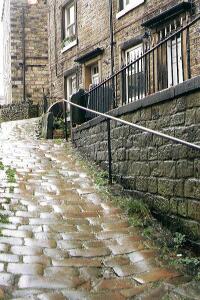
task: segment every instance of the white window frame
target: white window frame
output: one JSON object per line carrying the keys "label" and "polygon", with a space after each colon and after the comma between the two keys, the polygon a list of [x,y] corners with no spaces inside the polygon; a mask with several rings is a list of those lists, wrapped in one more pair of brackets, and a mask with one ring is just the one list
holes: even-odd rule
{"label": "white window frame", "polygon": [[[67,83],[67,98],[70,100],[73,94],[76,93],[77,89],[77,77],[75,73],[71,75],[66,77]],[[73,87],[73,84],[75,84],[75,87]]]}
{"label": "white window frame", "polygon": [[[74,73],[70,75],[65,77],[66,83],[66,92],[67,100],[71,100],[72,95],[77,92],[77,75],[78,74]],[[70,106],[71,105],[67,104],[67,111],[70,111]],[[73,83],[75,84],[75,88],[73,90]]]}
{"label": "white window frame", "polygon": [[[75,35],[75,4],[73,0],[69,5],[66,5],[64,9],[65,17],[65,29],[64,27],[65,33],[65,37],[71,38],[70,37]],[[72,12],[71,11],[72,8]],[[72,15],[70,14],[72,13]]]}
{"label": "white window frame", "polygon": [[38,3],[38,0],[28,0],[28,4],[33,5]]}
{"label": "white window frame", "polygon": [[[142,73],[144,66],[142,67],[141,61],[139,61],[139,65],[137,64],[134,66],[133,64],[133,68],[126,71],[126,98],[128,102],[134,101],[142,98],[145,96],[144,92],[140,91],[139,98],[137,92],[136,95],[130,95],[130,98],[129,95],[128,91],[129,87],[129,80],[130,76],[137,75],[138,73]],[[140,57],[143,53],[143,44],[141,43],[139,44],[126,50],[125,53],[125,61],[126,65],[130,64],[132,62],[136,59]],[[131,59],[130,57],[130,53],[132,57]]]}
{"label": "white window frame", "polygon": [[99,84],[100,80],[99,71],[99,66],[98,64],[98,63],[91,66],[91,79],[92,85],[96,85]]}
{"label": "white window frame", "polygon": [[178,84],[183,82],[183,72],[182,57],[182,53],[181,36],[176,39],[175,37],[172,41],[168,41],[167,46],[167,58],[168,78],[168,87],[170,87]]}
{"label": "white window frame", "polygon": [[[72,1],[63,7],[64,12],[64,20],[65,18],[64,25],[64,29],[63,27],[64,34],[64,40],[67,39],[64,43],[64,46],[61,51],[62,53],[73,47],[77,44],[76,31],[76,8],[75,1]],[[73,7],[73,21],[70,20],[71,14],[70,16],[70,11]],[[63,26],[63,24],[61,25]]]}
{"label": "white window frame", "polygon": [[123,9],[116,14],[116,18],[118,19],[120,18],[126,14],[130,11],[137,7],[138,6],[145,2],[145,0],[128,0],[131,2],[128,4],[126,4],[126,0],[123,0]]}
{"label": "white window frame", "polygon": [[[167,59],[168,83],[168,87],[174,86],[178,84],[183,82],[184,73],[183,68],[182,46],[182,39],[181,34],[177,37],[175,37],[167,41]],[[177,20],[175,19],[172,21],[161,30],[160,29],[159,36],[160,40],[161,40],[167,37],[167,35],[171,33],[173,29],[177,30]],[[183,18],[181,16],[179,19],[179,23],[182,27],[183,22]],[[174,28],[171,27],[174,26]]]}

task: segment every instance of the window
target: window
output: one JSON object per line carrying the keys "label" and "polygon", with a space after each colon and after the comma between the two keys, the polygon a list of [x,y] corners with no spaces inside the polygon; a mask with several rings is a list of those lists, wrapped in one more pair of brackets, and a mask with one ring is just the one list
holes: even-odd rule
{"label": "window", "polygon": [[[158,88],[161,89],[173,86],[183,82],[184,78],[183,69],[184,60],[183,59],[183,38],[182,34],[178,34],[173,37],[164,44],[158,51]],[[175,32],[182,26],[183,22],[183,18],[181,17],[168,22],[164,27],[161,27],[157,32],[158,38],[158,42],[160,42],[166,38],[171,34]]]}
{"label": "window", "polygon": [[72,74],[74,75],[71,75],[67,77],[66,78],[66,85],[67,95],[67,99],[70,99],[75,92],[76,94],[77,89],[76,74]]}
{"label": "window", "polygon": [[121,17],[131,10],[143,3],[144,3],[144,0],[119,0],[119,11],[116,16],[117,18],[117,19]]}
{"label": "window", "polygon": [[64,7],[62,13],[62,45],[64,50],[66,50],[75,45],[76,43],[76,26],[75,7],[75,3],[76,2],[72,1],[70,3],[65,6]]}
{"label": "window", "polygon": [[124,8],[134,2],[134,0],[123,0],[123,8]]}
{"label": "window", "polygon": [[[125,93],[124,97],[126,98],[126,102],[130,102],[134,100],[136,100],[143,97],[144,96],[145,88],[144,67],[142,60],[139,60],[138,63],[134,64],[128,68],[126,70],[125,78],[126,76],[125,83],[126,87],[125,88]],[[140,44],[138,45],[125,51],[125,59],[126,65],[127,65],[139,58],[143,53],[143,46],[144,45]]]}
{"label": "window", "polygon": [[168,59],[167,57],[168,65],[168,87],[175,85],[179,83],[183,82],[183,74],[182,55],[181,36],[182,35],[178,35],[177,38],[173,38],[171,42],[169,41],[168,40],[167,49],[167,53]]}
{"label": "window", "polygon": [[[73,94],[75,94],[77,91],[77,78],[76,74],[71,74],[73,75],[66,76],[65,79],[65,96],[67,100],[70,100]],[[70,111],[70,106],[71,105],[67,104],[67,110]]]}
{"label": "window", "polygon": [[98,64],[94,64],[96,65],[92,65],[91,68],[91,84],[94,85],[98,84],[99,82],[99,68]]}
{"label": "window", "polygon": [[28,4],[37,4],[38,2],[38,0],[28,0]]}
{"label": "window", "polygon": [[101,65],[100,61],[93,60],[91,63],[91,61],[86,63],[84,66],[83,71],[85,72],[83,73],[84,79],[84,88],[88,90],[90,90],[93,86],[98,84],[100,81],[101,76],[100,73]]}

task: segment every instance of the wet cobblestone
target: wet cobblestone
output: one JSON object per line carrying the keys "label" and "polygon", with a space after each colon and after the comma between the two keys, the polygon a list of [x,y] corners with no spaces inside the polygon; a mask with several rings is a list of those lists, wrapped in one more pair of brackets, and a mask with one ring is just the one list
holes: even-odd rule
{"label": "wet cobblestone", "polygon": [[[155,259],[157,255],[153,249],[147,249],[137,230],[129,225],[121,210],[106,203],[100,198],[91,179],[82,170],[72,156],[68,154],[64,143],[58,144],[54,141],[37,140],[36,131],[38,124],[37,119],[2,124],[0,143],[0,159],[4,164],[16,169],[16,182],[13,192],[9,191],[5,177],[0,184],[0,203],[4,204],[4,211],[9,217],[9,224],[1,224],[0,253],[0,300],[6,292],[7,299],[61,300],[106,299],[117,300],[132,299],[141,295],[140,299],[151,299],[142,296],[148,289],[153,290],[158,300],[168,292],[165,288],[157,291],[150,287],[150,282],[165,281],[180,276],[177,272],[159,268],[156,264]],[[5,201],[9,198],[9,204]]]}

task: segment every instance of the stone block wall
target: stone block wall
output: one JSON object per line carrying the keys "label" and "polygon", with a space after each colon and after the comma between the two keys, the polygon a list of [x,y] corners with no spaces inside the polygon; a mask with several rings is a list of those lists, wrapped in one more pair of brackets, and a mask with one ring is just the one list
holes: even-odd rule
{"label": "stone block wall", "polygon": [[9,121],[26,119],[36,117],[38,117],[38,105],[36,105],[31,102],[27,101],[27,102],[12,103],[12,104],[0,106],[0,121],[3,122]]}
{"label": "stone block wall", "polygon": [[[113,173],[115,177],[126,189],[130,190],[136,195],[144,198],[152,209],[162,215],[163,218],[168,217],[171,223],[175,224],[177,230],[182,231],[187,234],[190,238],[195,239],[200,238],[200,152],[155,136],[151,134],[134,129],[111,120],[111,137],[113,168]],[[192,91],[187,94],[182,94],[178,93],[177,88],[171,88],[166,96],[166,92],[160,92],[154,97],[150,96],[142,100],[117,109],[111,112],[113,115],[128,121],[148,127],[190,142],[200,144],[200,91]],[[76,148],[86,157],[97,162],[104,167],[108,165],[107,142],[107,128],[106,122],[102,118],[98,117],[73,129],[73,141]],[[196,84],[199,86],[200,78]]]}
{"label": "stone block wall", "polygon": [[[4,24],[4,36],[6,37],[4,43],[4,76],[6,79],[6,95],[7,103],[14,102],[21,102],[23,100],[23,54],[25,50],[25,62],[26,66],[25,70],[26,80],[25,84],[26,90],[26,98],[31,100],[35,103],[42,101],[43,93],[43,88],[46,94],[49,87],[48,58],[48,38],[47,29],[48,7],[45,0],[39,0],[32,4],[31,1],[25,0],[6,0],[4,6],[2,19]],[[25,37],[23,37],[23,27],[24,27]],[[23,24],[23,12],[24,14],[24,26]]]}
{"label": "stone block wall", "polygon": [[10,37],[11,39],[10,32],[10,1],[4,1],[3,6],[2,26],[3,28],[3,48],[2,46],[3,54],[2,52],[3,58],[3,65],[4,85],[4,98],[5,104],[7,104],[11,103],[12,99],[12,93],[11,74],[11,48]]}

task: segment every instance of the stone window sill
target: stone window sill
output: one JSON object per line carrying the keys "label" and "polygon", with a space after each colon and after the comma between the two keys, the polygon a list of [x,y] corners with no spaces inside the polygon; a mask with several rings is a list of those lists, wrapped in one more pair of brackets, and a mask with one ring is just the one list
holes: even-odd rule
{"label": "stone window sill", "polygon": [[116,19],[119,19],[130,11],[134,9],[136,7],[145,2],[143,1],[145,0],[135,0],[134,3],[132,3],[126,6],[123,10],[119,11],[116,15]]}
{"label": "stone window sill", "polygon": [[75,39],[75,40],[66,45],[63,49],[62,47],[61,53],[63,53],[75,46],[77,45],[77,39]]}

